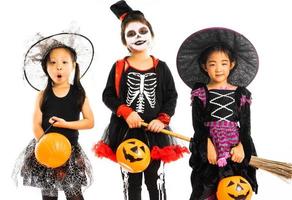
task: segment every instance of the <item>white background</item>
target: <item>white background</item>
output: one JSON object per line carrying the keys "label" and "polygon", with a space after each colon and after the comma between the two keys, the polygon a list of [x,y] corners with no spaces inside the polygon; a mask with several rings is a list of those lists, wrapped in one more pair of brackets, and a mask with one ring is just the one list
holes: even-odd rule
{"label": "white background", "polygon": [[[0,46],[1,76],[0,80],[1,94],[0,102],[1,108],[1,134],[0,145],[1,159],[0,182],[1,186],[0,199],[41,199],[40,191],[34,188],[26,187],[16,187],[10,177],[16,158],[32,138],[32,114],[36,93],[24,80],[22,72],[24,54],[32,43],[33,36],[38,32],[46,36],[69,29],[72,21],[80,28],[80,32],[90,38],[95,45],[96,55],[89,72],[82,81],[87,91],[95,117],[95,127],[88,131],[80,131],[80,142],[93,164],[95,182],[84,194],[85,199],[108,199],[112,200],[123,199],[122,192],[122,184],[118,165],[114,164],[106,159],[97,159],[91,151],[93,144],[100,139],[104,129],[109,122],[110,110],[101,102],[101,96],[110,69],[115,60],[124,57],[127,53],[120,40],[120,23],[108,7],[116,1],[110,0],[11,0],[7,1],[3,0],[0,4],[0,20],[1,28]],[[291,23],[292,13],[288,1],[222,0],[175,0],[171,1],[153,0],[127,0],[133,9],[141,9],[152,24],[155,34],[155,45],[152,52],[155,56],[167,62],[173,74],[179,95],[176,113],[171,122],[173,130],[180,133],[191,137],[193,133],[191,122],[190,90],[179,78],[176,67],[176,54],[181,44],[190,34],[203,28],[218,26],[230,28],[243,34],[253,43],[259,53],[260,65],[258,75],[248,88],[253,93],[252,116],[252,134],[259,156],[265,158],[282,161],[292,162],[291,97],[291,88],[292,66],[291,58],[292,34]],[[191,170],[188,164],[189,155],[173,164],[166,165],[166,187],[169,200],[183,200],[188,199],[191,192],[190,177]],[[291,199],[292,193],[292,185],[266,172],[258,170],[259,195],[255,195],[253,199],[261,200],[274,199]],[[148,199],[146,189],[143,187],[143,199]],[[60,192],[60,199],[65,198]]]}

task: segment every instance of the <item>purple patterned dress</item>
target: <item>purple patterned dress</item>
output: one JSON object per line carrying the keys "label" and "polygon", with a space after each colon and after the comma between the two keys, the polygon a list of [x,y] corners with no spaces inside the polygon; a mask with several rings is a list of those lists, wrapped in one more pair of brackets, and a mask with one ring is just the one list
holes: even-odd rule
{"label": "purple patterned dress", "polygon": [[[247,179],[252,186],[254,191],[257,192],[257,184],[255,174],[255,169],[248,165],[251,155],[256,155],[255,148],[250,133],[250,112],[251,94],[246,88],[240,87],[234,90],[218,89],[210,90],[203,84],[196,84],[192,92],[192,108],[193,126],[195,132],[190,147],[192,154],[190,160],[190,165],[193,169],[191,179],[193,190],[190,200],[202,200],[215,198],[216,191],[218,182],[223,178],[228,176],[237,175],[242,176]],[[241,142],[245,152],[245,157],[243,163],[235,163],[231,161],[231,157],[230,150],[239,143]],[[207,141],[209,137],[212,141],[216,150],[218,159],[216,165],[209,164],[207,157]]]}

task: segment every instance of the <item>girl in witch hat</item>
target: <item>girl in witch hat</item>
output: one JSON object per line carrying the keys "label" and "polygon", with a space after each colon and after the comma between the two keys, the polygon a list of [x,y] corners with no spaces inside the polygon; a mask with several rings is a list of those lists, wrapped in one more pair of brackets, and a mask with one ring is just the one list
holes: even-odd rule
{"label": "girl in witch hat", "polygon": [[[24,64],[24,70],[25,78],[32,87],[37,90],[41,90],[37,98],[34,114],[33,123],[33,127],[35,138],[29,144],[21,154],[16,164],[13,175],[16,181],[21,178],[23,185],[37,187],[41,189],[43,200],[53,200],[58,198],[58,190],[63,190],[68,200],[83,200],[82,188],[90,185],[92,181],[91,168],[89,161],[78,142],[78,129],[88,129],[93,127],[94,121],[92,112],[85,91],[80,82],[80,73],[82,77],[90,66],[93,58],[94,52],[93,46],[90,40],[84,36],[76,33],[59,33],[39,40],[30,48],[26,54]],[[36,160],[35,147],[41,137],[48,132],[56,132],[65,136],[71,142],[71,156],[65,164],[56,168],[47,167],[41,164]],[[78,119],[81,111],[84,119]],[[70,79],[72,74],[74,74],[73,80]]]}
{"label": "girl in witch hat", "polygon": [[[141,199],[141,195],[142,177],[144,176],[149,195],[151,200],[166,199],[164,174],[163,169],[164,163],[176,160],[181,157],[184,152],[187,152],[187,148],[179,146],[172,137],[158,133],[164,128],[168,127],[171,117],[174,113],[177,99],[177,94],[172,75],[166,63],[149,54],[149,49],[151,45],[154,34],[151,25],[146,19],[142,12],[130,8],[125,1],[120,1],[111,6],[111,9],[114,13],[121,21],[121,38],[123,43],[129,51],[130,55],[116,62],[111,69],[106,86],[103,92],[103,101],[113,112],[111,118],[110,123],[102,139],[95,145],[94,149],[98,157],[106,157],[116,162],[115,152],[120,143],[129,138],[135,138],[140,140],[149,145],[152,159],[149,166],[144,172],[136,173],[131,173],[122,169],[122,176],[124,184],[124,199],[137,200]],[[140,128],[142,120],[150,124],[147,129]]]}
{"label": "girl in witch hat", "polygon": [[252,155],[256,155],[255,148],[250,133],[250,115],[251,93],[245,88],[254,78],[258,69],[258,58],[257,53],[253,45],[242,35],[232,30],[224,28],[207,28],[193,34],[184,41],[179,50],[177,57],[177,66],[179,74],[182,79],[192,90],[191,94],[192,100],[192,111],[194,134],[190,147],[192,154],[189,163],[193,170],[191,175],[192,191],[190,199],[195,200],[216,199],[216,191],[218,182],[223,178],[228,176],[237,175],[241,176],[247,179],[251,185],[254,192],[257,192],[257,185],[255,169],[249,165],[249,161]]}

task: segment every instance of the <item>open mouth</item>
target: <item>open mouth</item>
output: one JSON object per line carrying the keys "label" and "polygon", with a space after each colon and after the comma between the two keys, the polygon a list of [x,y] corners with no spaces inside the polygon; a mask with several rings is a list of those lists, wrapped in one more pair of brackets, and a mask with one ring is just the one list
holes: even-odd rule
{"label": "open mouth", "polygon": [[57,75],[58,80],[59,79],[62,78],[62,75]]}
{"label": "open mouth", "polygon": [[136,45],[141,45],[145,43],[147,41],[145,40],[140,40],[134,43]]}

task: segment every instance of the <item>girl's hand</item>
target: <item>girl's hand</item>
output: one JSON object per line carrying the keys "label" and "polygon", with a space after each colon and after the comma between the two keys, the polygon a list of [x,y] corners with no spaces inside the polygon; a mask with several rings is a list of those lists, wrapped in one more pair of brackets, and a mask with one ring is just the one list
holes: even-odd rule
{"label": "girl's hand", "polygon": [[148,126],[147,129],[148,130],[152,132],[158,133],[161,132],[162,129],[165,128],[165,124],[160,121],[161,120],[155,119],[151,121]]}
{"label": "girl's hand", "polygon": [[245,156],[243,147],[241,143],[238,144],[238,145],[232,148],[230,153],[231,153],[232,156],[231,159],[233,162],[241,163],[243,160]]}
{"label": "girl's hand", "polygon": [[210,138],[208,138],[207,147],[207,157],[210,164],[216,165],[217,163],[217,155],[215,147]]}
{"label": "girl's hand", "polygon": [[141,122],[143,121],[142,119],[137,112],[133,111],[127,118],[126,121],[130,129],[131,128],[140,128],[141,126]]}
{"label": "girl's hand", "polygon": [[50,118],[49,121],[50,124],[53,124],[54,127],[63,128],[67,128],[67,126],[68,122],[61,118],[54,116]]}

